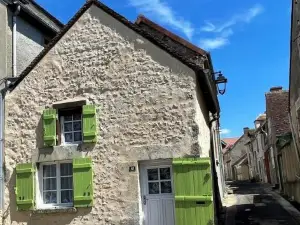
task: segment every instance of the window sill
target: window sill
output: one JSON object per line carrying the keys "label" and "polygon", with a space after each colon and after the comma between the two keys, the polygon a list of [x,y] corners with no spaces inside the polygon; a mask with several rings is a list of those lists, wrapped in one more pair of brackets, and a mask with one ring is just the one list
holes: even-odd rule
{"label": "window sill", "polygon": [[47,214],[64,213],[76,213],[77,211],[78,210],[74,207],[71,207],[67,208],[59,208],[53,209],[55,208],[49,209],[37,209],[33,210],[33,214]]}

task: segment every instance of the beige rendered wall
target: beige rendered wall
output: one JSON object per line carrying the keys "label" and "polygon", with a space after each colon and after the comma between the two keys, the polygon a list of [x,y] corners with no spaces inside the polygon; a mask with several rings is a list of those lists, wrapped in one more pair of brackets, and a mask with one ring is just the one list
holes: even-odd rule
{"label": "beige rendered wall", "polygon": [[[175,59],[93,5],[30,73],[16,89],[6,96],[5,152],[6,179],[4,224],[44,225],[87,224],[113,224],[131,225],[140,224],[142,215],[140,211],[139,180],[139,172],[129,172],[129,166],[138,166],[138,161],[190,156],[208,156],[210,139],[209,134],[207,112],[201,92],[196,92],[195,73]],[[29,212],[17,212],[14,193],[15,179],[14,169],[17,163],[69,159],[75,155],[91,156],[93,160],[94,174],[94,207],[90,209],[80,209],[74,214],[33,214]],[[77,97],[85,98],[89,103],[98,105],[97,113],[99,133],[97,145],[60,146],[45,150],[42,145],[42,112],[44,108],[51,107],[54,102],[71,99]]]}

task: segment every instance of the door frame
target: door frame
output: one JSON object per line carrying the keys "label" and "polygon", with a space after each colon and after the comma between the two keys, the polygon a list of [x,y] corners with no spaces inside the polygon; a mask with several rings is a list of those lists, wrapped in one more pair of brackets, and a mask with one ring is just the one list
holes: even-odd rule
{"label": "door frame", "polygon": [[172,159],[158,159],[156,160],[150,160],[140,161],[138,165],[139,171],[140,194],[140,198],[142,214],[143,215],[142,224],[144,225],[148,225],[146,224],[147,214],[147,204],[144,204],[144,200],[143,198],[146,192],[147,192],[147,188],[146,185],[148,181],[146,176],[142,176],[147,174],[146,171],[147,168],[156,167],[161,167],[168,166],[171,168],[170,172],[171,174],[172,194],[174,198],[174,217],[175,215],[175,200],[174,185],[173,172],[172,163]]}

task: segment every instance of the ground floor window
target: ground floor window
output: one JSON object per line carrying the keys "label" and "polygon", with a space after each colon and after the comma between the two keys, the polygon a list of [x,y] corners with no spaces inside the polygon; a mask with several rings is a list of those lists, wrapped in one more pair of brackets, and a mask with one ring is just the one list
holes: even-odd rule
{"label": "ground floor window", "polygon": [[71,162],[65,162],[61,163],[51,163],[41,164],[39,167],[38,186],[39,192],[38,205],[44,208],[68,207],[73,205],[73,167]]}

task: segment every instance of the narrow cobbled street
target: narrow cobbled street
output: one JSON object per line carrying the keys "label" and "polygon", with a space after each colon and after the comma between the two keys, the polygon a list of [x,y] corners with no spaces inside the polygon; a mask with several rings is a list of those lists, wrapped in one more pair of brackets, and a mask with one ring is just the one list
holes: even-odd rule
{"label": "narrow cobbled street", "polygon": [[[295,225],[299,224],[289,212],[288,206],[284,208],[278,199],[273,195],[271,190],[269,186],[262,184],[246,182],[233,182],[228,184],[229,190],[232,190],[233,193],[228,195],[225,201],[225,204],[227,208],[226,224],[229,225],[290,225]],[[292,207],[291,209],[295,211]]]}

